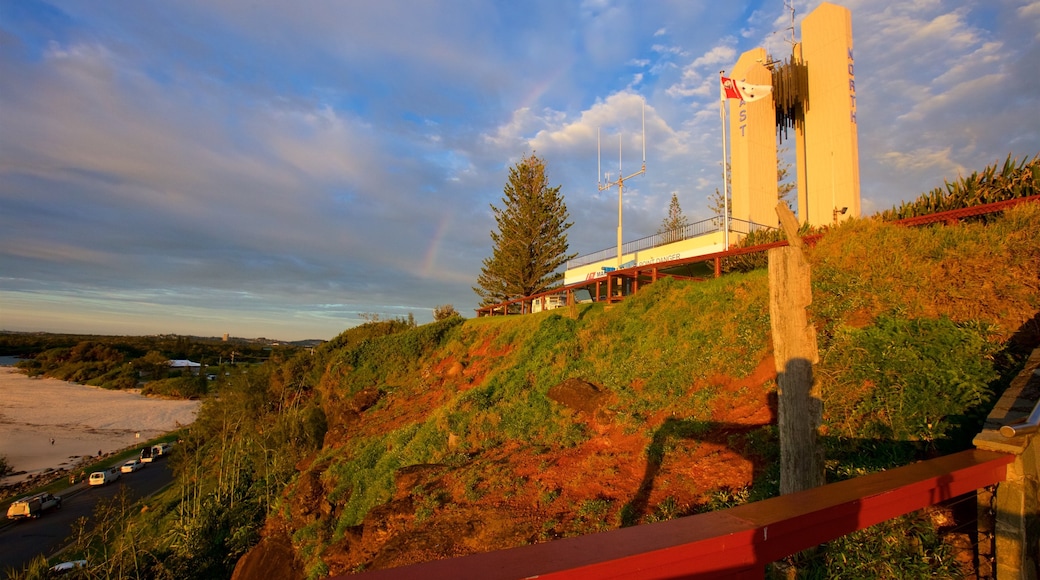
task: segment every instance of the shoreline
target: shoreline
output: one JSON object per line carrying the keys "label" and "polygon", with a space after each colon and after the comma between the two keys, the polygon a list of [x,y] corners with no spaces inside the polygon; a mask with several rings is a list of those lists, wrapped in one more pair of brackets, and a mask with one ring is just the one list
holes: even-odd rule
{"label": "shoreline", "polygon": [[0,455],[5,456],[14,474],[0,478],[0,487],[12,486],[42,475],[75,467],[85,460],[91,460],[138,445],[193,422],[202,402],[145,397],[139,390],[115,391],[48,378],[31,378],[12,366],[0,366]]}

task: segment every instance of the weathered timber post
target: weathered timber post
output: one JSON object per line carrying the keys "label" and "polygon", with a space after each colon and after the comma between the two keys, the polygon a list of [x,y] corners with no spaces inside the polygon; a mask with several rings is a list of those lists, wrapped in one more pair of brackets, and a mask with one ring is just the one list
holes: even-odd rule
{"label": "weathered timber post", "polygon": [[776,210],[789,243],[787,247],[775,248],[768,250],[768,267],[770,298],[770,315],[778,390],[778,419],[781,453],[780,492],[786,494],[819,486],[825,483],[823,452],[817,441],[817,430],[822,420],[822,401],[820,388],[814,379],[812,365],[819,362],[815,330],[808,320],[806,309],[811,303],[811,286],[810,267],[805,255],[803,241],[799,238],[797,219],[784,202],[779,202]]}

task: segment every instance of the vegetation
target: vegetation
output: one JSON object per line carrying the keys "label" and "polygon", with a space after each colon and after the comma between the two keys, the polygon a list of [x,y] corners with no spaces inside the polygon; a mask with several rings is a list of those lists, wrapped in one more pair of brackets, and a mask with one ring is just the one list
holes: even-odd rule
{"label": "vegetation", "polygon": [[569,215],[558,186],[550,188],[544,161],[532,154],[524,157],[510,169],[501,208],[491,205],[496,221],[497,231],[492,231],[493,252],[491,257],[485,258],[474,290],[481,299],[481,305],[495,304],[535,294],[551,288],[562,280],[563,274],[557,270],[577,254],[569,254],[566,230],[570,228]]}
{"label": "vegetation", "polygon": [[681,230],[688,225],[688,220],[682,211],[678,200],[677,193],[673,192],[668,211],[668,215],[663,220],[657,232],[658,234],[662,235],[661,243],[670,243],[681,240]]}
{"label": "vegetation", "polygon": [[[88,577],[227,578],[236,561],[264,537],[291,552],[303,573],[311,578],[648,523],[770,497],[778,492],[778,443],[769,401],[775,394],[770,346],[767,273],[759,267],[697,284],[664,278],[618,304],[580,304],[569,313],[469,319],[450,315],[425,326],[406,320],[371,320],[308,352],[280,353],[221,384],[218,397],[209,397],[172,457],[177,480],[167,491],[147,501],[147,509],[115,500],[77,530],[74,547],[63,558],[84,557],[91,563]],[[850,220],[832,229],[808,252],[813,269],[812,319],[818,331],[821,359],[815,370],[823,390],[828,481],[839,480],[966,448],[984,415],[1022,363],[1012,343],[1040,312],[1040,204],[1024,204],[986,222],[908,229],[877,220]],[[784,577],[956,577],[964,574],[928,512],[893,520],[789,560]],[[572,378],[590,386],[583,396],[567,399],[554,390]]]}
{"label": "vegetation", "polygon": [[438,305],[434,310],[434,321],[440,321],[455,316],[461,316],[451,304]]}
{"label": "vegetation", "polygon": [[[319,448],[327,428],[324,414],[306,384],[285,379],[294,372],[308,373],[310,360],[307,353],[299,353],[290,359],[271,361],[249,369],[245,374],[235,373],[217,398],[207,398],[196,421],[182,435],[170,459],[176,483],[141,507],[122,494],[98,504],[91,519],[81,518],[74,527],[71,546],[62,559],[85,559],[92,564],[83,577],[148,578],[228,578],[238,558],[259,539],[259,531],[275,500],[294,472],[296,461]],[[28,565],[19,578],[47,578],[46,568],[36,563]]]}
{"label": "vegetation", "polygon": [[1036,195],[1040,186],[1040,155],[1021,160],[1013,159],[1009,154],[1002,166],[998,163],[951,182],[944,180],[944,187],[934,189],[909,202],[905,202],[898,207],[881,213],[881,219],[888,220],[902,219]]}
{"label": "vegetation", "polygon": [[[265,339],[224,341],[220,339],[179,336],[125,337],[117,336],[89,336],[34,333],[1,333],[0,338],[0,351],[6,355],[24,357],[16,365],[30,376],[43,376],[110,389],[126,389],[138,387],[143,382],[179,377],[178,371],[170,371],[170,359],[189,359],[204,365],[217,367],[227,363],[256,363],[267,359],[274,353],[291,353],[301,348],[291,344],[270,344]],[[206,393],[205,382],[189,385],[190,381],[182,380],[165,384],[158,382],[148,387],[157,394],[191,397]]]}
{"label": "vegetation", "polygon": [[[937,188],[921,196],[915,201],[902,204],[899,208],[882,212],[877,216],[884,221],[896,220],[1036,195],[1040,181],[1040,154],[1030,160],[1015,161],[1009,156],[1002,166],[994,165],[951,182],[945,181],[945,189]],[[722,261],[722,272],[745,272],[766,266],[766,254],[758,252],[727,258]],[[756,231],[742,238],[738,248],[748,248],[784,240],[783,231],[770,229]],[[781,182],[787,177],[787,167],[780,166],[778,171],[780,199],[785,201],[786,194],[793,190],[793,184]],[[717,189],[711,207],[721,215],[722,199]],[[803,225],[798,234],[804,236],[819,233],[820,229]]]}

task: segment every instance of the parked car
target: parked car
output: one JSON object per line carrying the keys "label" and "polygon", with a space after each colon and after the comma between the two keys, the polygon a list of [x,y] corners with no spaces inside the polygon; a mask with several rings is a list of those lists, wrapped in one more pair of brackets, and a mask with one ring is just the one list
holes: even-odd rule
{"label": "parked car", "polygon": [[120,468],[121,473],[131,473],[136,471],[144,467],[145,463],[142,463],[140,459],[135,458],[125,462]]}
{"label": "parked car", "polygon": [[140,458],[142,462],[148,463],[153,462],[170,453],[172,445],[171,443],[161,443],[142,449]]}
{"label": "parked car", "polygon": [[153,446],[152,451],[152,455],[154,459],[157,459],[169,455],[172,450],[172,443],[162,443]]}
{"label": "parked car", "polygon": [[44,492],[16,500],[8,507],[7,516],[10,519],[37,518],[44,512],[50,509],[61,507],[61,496],[52,496],[54,495]]}
{"label": "parked car", "polygon": [[93,472],[89,477],[88,485],[95,486],[100,486],[115,481],[120,477],[120,470],[114,467],[106,470]]}

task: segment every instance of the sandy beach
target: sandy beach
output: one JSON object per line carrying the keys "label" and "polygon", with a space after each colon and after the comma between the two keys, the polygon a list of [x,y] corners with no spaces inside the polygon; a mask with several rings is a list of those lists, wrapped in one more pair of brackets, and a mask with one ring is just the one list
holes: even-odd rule
{"label": "sandy beach", "polygon": [[5,456],[15,472],[25,472],[0,478],[0,485],[8,485],[22,481],[47,470],[72,467],[85,456],[97,456],[98,452],[106,454],[132,446],[192,422],[201,404],[197,401],[167,400],[145,397],[136,392],[107,390],[48,378],[30,378],[12,366],[0,366],[0,455]]}

